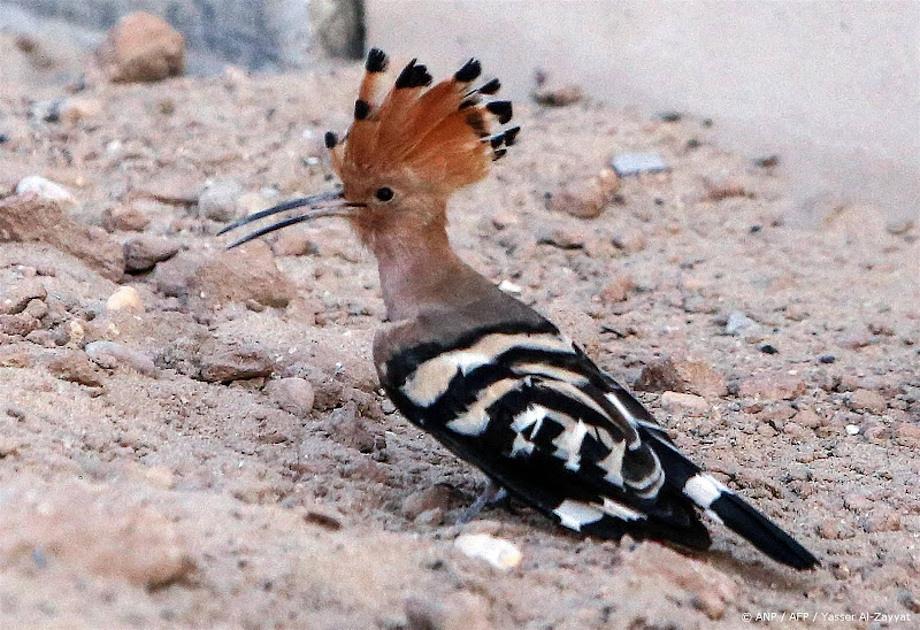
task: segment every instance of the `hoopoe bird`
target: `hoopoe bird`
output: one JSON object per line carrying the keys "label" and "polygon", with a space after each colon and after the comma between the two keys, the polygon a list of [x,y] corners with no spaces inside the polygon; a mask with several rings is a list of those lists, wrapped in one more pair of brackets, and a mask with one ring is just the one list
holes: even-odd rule
{"label": "hoopoe bird", "polygon": [[410,422],[427,432],[458,457],[478,467],[490,481],[490,487],[475,504],[481,506],[499,488],[571,530],[595,537],[619,539],[623,534],[669,542],[692,549],[706,549],[712,541],[700,513],[734,531],[772,559],[800,570],[817,566],[818,560],[784,531],[683,454],[647,409],[542,315],[501,290],[461,260],[452,249],[446,231],[448,200],[454,192],[487,176],[493,161],[502,158],[515,142],[519,128],[505,126],[513,115],[511,102],[491,98],[501,87],[497,78],[473,87],[481,73],[480,63],[473,58],[449,78],[434,85],[426,67],[411,60],[385,95],[378,94],[389,63],[383,51],[372,49],[367,58],[350,128],[342,141],[331,131],[324,138],[342,190],[296,199],[256,213],[226,227],[221,233],[298,207],[310,210],[264,227],[229,245],[233,247],[277,230],[322,217],[344,217],[376,258],[388,322],[375,336],[372,352],[380,382],[393,403]]}

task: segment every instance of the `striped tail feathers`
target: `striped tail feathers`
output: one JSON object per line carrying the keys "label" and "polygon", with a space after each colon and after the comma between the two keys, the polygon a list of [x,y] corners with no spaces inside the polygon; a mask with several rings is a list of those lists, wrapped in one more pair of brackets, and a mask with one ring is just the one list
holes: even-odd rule
{"label": "striped tail feathers", "polygon": [[771,559],[799,570],[812,569],[820,564],[815,556],[761,513],[714,478],[704,472],[680,453],[661,428],[647,426],[643,423],[644,432],[648,443],[654,448],[665,470],[667,486],[672,490],[681,493],[714,520],[724,525],[742,537]]}

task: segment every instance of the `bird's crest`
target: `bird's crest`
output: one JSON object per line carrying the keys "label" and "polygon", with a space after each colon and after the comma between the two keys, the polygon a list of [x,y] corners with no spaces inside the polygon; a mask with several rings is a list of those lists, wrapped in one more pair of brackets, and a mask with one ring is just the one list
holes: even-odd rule
{"label": "bird's crest", "polygon": [[481,72],[480,61],[471,59],[449,78],[431,86],[432,78],[426,67],[413,59],[404,67],[387,93],[380,94],[390,60],[381,50],[374,48],[369,52],[354,109],[354,120],[342,141],[332,132],[326,133],[326,146],[331,150],[333,167],[347,188],[350,181],[360,181],[369,177],[397,177],[445,194],[484,178],[492,162],[502,157],[515,140],[520,127],[499,129],[512,118],[511,101],[489,99],[501,88],[497,78],[473,87]]}

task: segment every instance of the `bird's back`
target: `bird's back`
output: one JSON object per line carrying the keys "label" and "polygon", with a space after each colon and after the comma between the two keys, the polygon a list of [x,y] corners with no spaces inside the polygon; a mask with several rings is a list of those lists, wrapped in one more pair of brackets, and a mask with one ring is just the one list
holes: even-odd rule
{"label": "bird's back", "polygon": [[623,533],[666,540],[694,548],[706,548],[711,540],[698,517],[698,508],[737,531],[773,558],[801,568],[813,565],[814,558],[787,535],[685,457],[639,401],[597,366],[579,347],[563,336],[553,324],[524,304],[494,288],[462,306],[425,311],[412,320],[397,323],[382,331],[375,340],[375,358],[381,382],[398,408],[410,421],[427,431],[458,456],[475,465],[511,493],[568,528],[605,538],[619,538]]}

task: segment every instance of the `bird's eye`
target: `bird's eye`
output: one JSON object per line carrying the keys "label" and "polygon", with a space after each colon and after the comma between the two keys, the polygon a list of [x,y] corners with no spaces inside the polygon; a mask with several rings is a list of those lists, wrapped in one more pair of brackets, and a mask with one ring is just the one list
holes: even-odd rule
{"label": "bird's eye", "polygon": [[381,187],[376,190],[375,196],[379,201],[386,202],[390,201],[394,196],[394,192],[391,188],[387,187]]}

